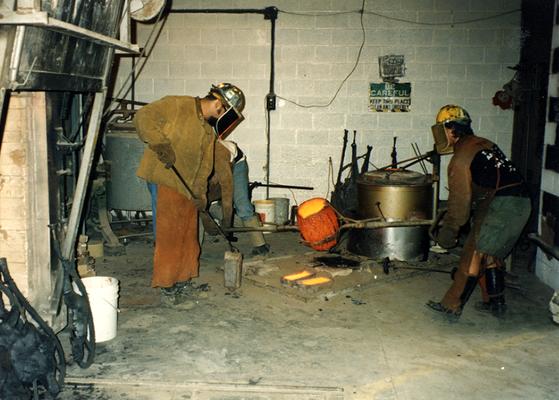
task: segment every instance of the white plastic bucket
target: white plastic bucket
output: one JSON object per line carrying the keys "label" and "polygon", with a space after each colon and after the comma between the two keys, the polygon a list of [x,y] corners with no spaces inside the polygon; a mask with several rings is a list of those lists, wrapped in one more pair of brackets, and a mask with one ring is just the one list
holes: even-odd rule
{"label": "white plastic bucket", "polygon": [[286,224],[289,220],[289,202],[290,202],[288,198],[281,198],[278,197],[274,198],[270,198],[270,200],[273,200],[275,204],[275,223],[278,225],[282,225]]}
{"label": "white plastic bucket", "polygon": [[116,336],[117,328],[118,297],[119,287],[119,283],[116,278],[103,276],[96,276],[94,277],[88,277],[81,279],[84,285],[89,298],[89,301],[92,314],[95,332],[95,342],[98,343],[107,341],[112,339]]}
{"label": "white plastic bucket", "polygon": [[275,202],[272,200],[255,200],[254,202],[255,212],[259,217],[262,223],[275,223]]}

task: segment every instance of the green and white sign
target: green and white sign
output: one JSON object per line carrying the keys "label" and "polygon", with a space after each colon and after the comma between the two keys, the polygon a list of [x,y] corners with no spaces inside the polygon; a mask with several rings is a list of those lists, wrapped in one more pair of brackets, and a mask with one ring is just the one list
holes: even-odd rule
{"label": "green and white sign", "polygon": [[398,83],[384,82],[382,83],[370,83],[369,96],[369,110],[373,112],[409,112],[411,104],[411,83]]}

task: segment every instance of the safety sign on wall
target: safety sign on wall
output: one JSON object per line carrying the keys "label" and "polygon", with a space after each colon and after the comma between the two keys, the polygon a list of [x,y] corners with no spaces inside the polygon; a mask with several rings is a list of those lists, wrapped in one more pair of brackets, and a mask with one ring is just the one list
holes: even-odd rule
{"label": "safety sign on wall", "polygon": [[369,94],[369,110],[373,112],[409,112],[411,104],[411,83],[381,82],[383,83],[370,83]]}

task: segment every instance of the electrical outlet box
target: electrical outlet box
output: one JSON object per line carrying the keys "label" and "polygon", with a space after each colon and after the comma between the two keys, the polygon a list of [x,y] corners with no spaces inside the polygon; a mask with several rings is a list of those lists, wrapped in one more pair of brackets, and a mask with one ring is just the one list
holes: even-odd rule
{"label": "electrical outlet box", "polygon": [[276,95],[273,93],[269,93],[266,97],[266,109],[269,110],[275,110],[276,108]]}

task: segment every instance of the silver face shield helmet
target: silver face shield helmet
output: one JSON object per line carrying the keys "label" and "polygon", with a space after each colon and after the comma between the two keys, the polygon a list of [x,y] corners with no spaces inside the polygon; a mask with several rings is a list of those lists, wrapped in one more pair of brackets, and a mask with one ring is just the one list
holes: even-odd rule
{"label": "silver face shield helmet", "polygon": [[243,92],[237,87],[229,83],[220,83],[217,85],[213,85],[209,92],[212,94],[222,102],[226,109],[226,112],[219,117],[214,128],[219,138],[224,139],[234,130],[237,125],[244,120],[244,116],[242,115],[245,105],[245,97]]}

